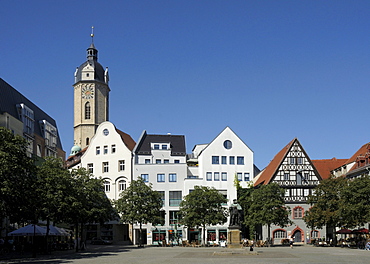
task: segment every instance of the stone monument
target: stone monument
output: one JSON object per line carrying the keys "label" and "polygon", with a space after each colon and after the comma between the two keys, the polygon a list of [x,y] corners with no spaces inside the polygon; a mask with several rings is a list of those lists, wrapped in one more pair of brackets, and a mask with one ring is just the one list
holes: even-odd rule
{"label": "stone monument", "polygon": [[241,237],[241,230],[240,232],[241,226],[241,211],[242,209],[240,205],[238,204],[236,199],[234,199],[232,204],[231,204],[229,208],[230,216],[230,220],[228,230],[228,248],[236,248],[240,247]]}

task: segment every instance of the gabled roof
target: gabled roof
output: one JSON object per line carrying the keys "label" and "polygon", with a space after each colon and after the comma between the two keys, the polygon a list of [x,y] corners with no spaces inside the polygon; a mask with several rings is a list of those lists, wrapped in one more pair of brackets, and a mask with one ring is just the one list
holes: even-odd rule
{"label": "gabled roof", "polygon": [[124,143],[130,151],[133,151],[134,147],[135,147],[136,143],[131,137],[131,136],[126,133],[125,133],[120,130],[116,128],[116,132],[121,136],[121,140],[122,139]]}
{"label": "gabled roof", "polygon": [[186,154],[185,140],[185,136],[181,135],[174,135],[170,134],[164,135],[158,135],[154,134],[150,135],[145,132],[144,130],[136,146],[135,147],[134,151],[136,155],[151,155],[151,143],[170,143],[171,147],[171,155],[174,156],[185,156]]}
{"label": "gabled roof", "polygon": [[357,157],[361,156],[365,156],[370,150],[370,142],[365,144],[351,157],[351,158],[347,160],[345,164],[349,164],[356,161]]}
{"label": "gabled roof", "polygon": [[339,159],[334,158],[330,159],[326,159],[316,160],[312,160],[312,162],[320,175],[322,179],[326,179],[330,178],[331,174],[331,171],[335,169],[344,165],[347,160],[348,159]]}
{"label": "gabled roof", "polygon": [[272,179],[272,178],[287,154],[291,148],[291,147],[297,139],[298,138],[296,138],[291,141],[281,150],[280,150],[270,162],[266,168],[258,175],[258,178],[254,184],[254,186],[256,186],[262,184],[268,184]]}
{"label": "gabled roof", "polygon": [[[349,159],[347,160],[345,164],[349,164],[353,162],[355,162],[355,163],[347,173],[348,174],[355,171],[361,170],[361,168],[366,169],[364,168],[370,164],[365,164],[365,159],[369,157],[370,153],[370,143],[366,143]],[[361,163],[357,161],[361,161],[362,159],[364,162],[362,163]]]}
{"label": "gabled roof", "polygon": [[[197,144],[200,145],[206,145],[200,152],[198,156],[210,146],[223,132],[224,134],[224,131],[228,129],[243,143],[247,148],[253,152],[254,151],[250,148],[249,147],[229,126],[226,126],[212,141],[208,144]],[[194,150],[197,145],[195,145],[193,149]]]}
{"label": "gabled roof", "polygon": [[268,166],[258,175],[257,174],[257,179],[254,184],[254,186],[256,186],[262,184],[269,184],[273,179],[282,162],[283,162],[290,150],[293,145],[297,142],[308,161],[312,164],[313,168],[313,170],[317,172],[317,176],[320,180],[322,179],[318,171],[313,163],[298,140],[299,139],[295,138],[287,144],[282,150],[280,150],[270,162]]}
{"label": "gabled roof", "polygon": [[[6,112],[10,115],[19,120],[22,121],[19,116],[16,104],[24,104],[28,107],[33,110],[35,123],[34,124],[34,133],[42,137],[44,137],[40,126],[39,121],[45,120],[56,128],[57,128],[56,121],[31,101],[6,82],[0,77],[0,89],[1,93],[0,100],[0,113]],[[62,150],[62,146],[60,138],[58,128],[57,130],[57,148]]]}

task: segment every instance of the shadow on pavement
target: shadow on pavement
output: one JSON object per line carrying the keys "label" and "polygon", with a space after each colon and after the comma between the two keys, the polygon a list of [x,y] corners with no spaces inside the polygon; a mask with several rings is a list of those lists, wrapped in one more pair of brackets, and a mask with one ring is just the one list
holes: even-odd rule
{"label": "shadow on pavement", "polygon": [[142,249],[134,246],[124,245],[89,245],[86,250],[81,250],[77,253],[75,250],[59,251],[54,251],[48,254],[37,253],[36,257],[32,257],[32,253],[28,252],[21,254],[17,252],[13,252],[6,255],[0,256],[0,263],[14,264],[17,263],[29,264],[33,263],[42,264],[55,264],[70,263],[77,259],[85,259],[116,255],[116,254],[124,252],[129,252],[137,249],[139,250]]}

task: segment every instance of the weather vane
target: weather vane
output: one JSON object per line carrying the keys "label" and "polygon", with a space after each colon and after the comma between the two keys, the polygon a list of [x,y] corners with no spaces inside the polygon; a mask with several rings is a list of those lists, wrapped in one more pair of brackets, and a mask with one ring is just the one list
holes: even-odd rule
{"label": "weather vane", "polygon": [[93,44],[94,32],[94,26],[92,26],[92,33],[91,31],[92,42]]}

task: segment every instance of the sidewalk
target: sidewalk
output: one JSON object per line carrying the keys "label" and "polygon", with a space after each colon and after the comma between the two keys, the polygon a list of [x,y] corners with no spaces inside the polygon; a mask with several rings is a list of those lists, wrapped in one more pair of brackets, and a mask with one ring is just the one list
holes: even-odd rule
{"label": "sidewalk", "polygon": [[297,246],[292,249],[288,247],[270,247],[254,248],[253,253],[246,249],[235,249],[204,247],[195,248],[187,247],[151,247],[139,248],[135,246],[120,245],[98,246],[89,245],[86,251],[74,252],[76,251],[56,251],[49,255],[39,255],[34,259],[29,256],[24,256],[20,258],[0,261],[1,264],[6,263],[13,264],[17,263],[30,264],[62,264],[66,263],[89,264],[114,264],[118,263],[133,264],[161,264],[165,263],[184,264],[195,264],[222,263],[229,262],[235,264],[244,264],[248,263],[259,264],[299,264],[318,263],[322,264],[341,263],[361,264],[365,263],[369,263],[370,255],[370,251],[355,249],[327,247]]}

